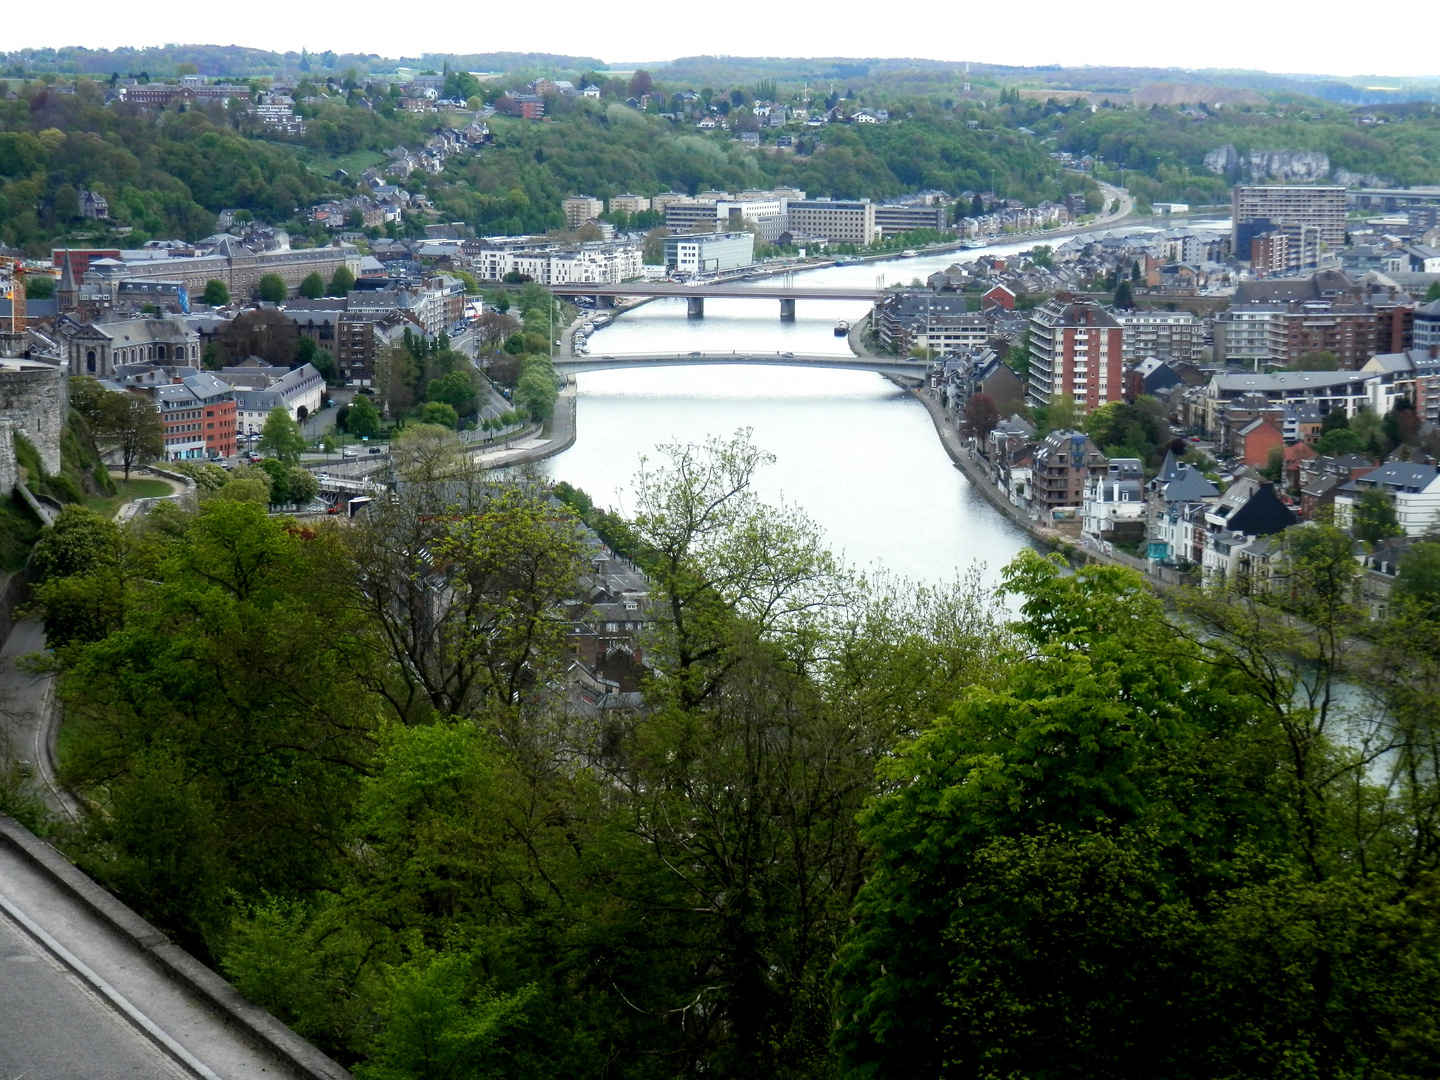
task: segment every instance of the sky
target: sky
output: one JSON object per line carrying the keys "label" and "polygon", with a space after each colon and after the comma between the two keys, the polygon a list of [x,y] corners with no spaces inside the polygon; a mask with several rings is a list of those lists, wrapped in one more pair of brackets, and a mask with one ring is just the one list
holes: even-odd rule
{"label": "sky", "polygon": [[[0,51],[29,46],[145,46],[175,42],[243,45],[267,49],[378,53],[383,56],[514,51],[596,56],[620,68],[690,55],[908,57],[1021,65],[1043,64],[1199,68],[1248,68],[1282,73],[1414,75],[1440,74],[1440,63],[1424,54],[1391,54],[1385,47],[1409,40],[1404,29],[1436,28],[1433,0],[1393,0],[1383,8],[1386,22],[1397,34],[1373,24],[1357,35],[1353,10],[1272,0],[1211,0],[1210,4],[1161,7],[1031,0],[1015,9],[1022,17],[1007,24],[1004,8],[918,0],[893,10],[847,0],[756,8],[750,5],[689,7],[666,4],[614,9],[568,0],[540,4],[426,5],[412,10],[388,0],[351,0],[342,6],[227,5],[155,0],[139,6],[100,0],[77,0],[59,18],[48,4],[14,3],[0,24]],[[1179,10],[1189,17],[1166,22],[1165,10]]]}

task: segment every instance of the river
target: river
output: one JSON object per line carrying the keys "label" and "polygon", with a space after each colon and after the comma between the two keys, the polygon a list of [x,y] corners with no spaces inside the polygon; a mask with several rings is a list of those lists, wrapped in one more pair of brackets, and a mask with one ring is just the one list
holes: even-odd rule
{"label": "river", "polygon": [[[993,584],[1002,568],[1028,541],[1026,534],[987,503],[949,459],[923,406],[878,374],[849,370],[727,365],[595,372],[578,375],[577,442],[546,464],[550,475],[585,489],[597,503],[631,511],[630,484],[642,454],[655,458],[655,446],[671,441],[699,442],[751,427],[754,442],[778,459],[758,477],[757,488],[764,498],[796,504],[822,527],[833,550],[861,569],[878,568],[925,584],[947,581],[979,562]],[[869,311],[868,302],[800,300],[793,323],[780,322],[777,300],[707,299],[704,319],[688,320],[684,299],[662,299],[640,306],[592,336],[589,352],[595,355],[734,350],[849,355],[846,340],[833,334],[837,319],[856,321]],[[945,254],[847,265],[796,273],[796,284],[861,285],[907,283],[985,253],[1009,254],[1049,240],[1031,238],[1027,242]]]}

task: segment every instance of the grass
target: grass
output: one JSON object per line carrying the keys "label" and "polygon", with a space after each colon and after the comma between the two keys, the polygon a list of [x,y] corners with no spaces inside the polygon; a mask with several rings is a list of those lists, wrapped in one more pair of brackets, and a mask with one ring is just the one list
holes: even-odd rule
{"label": "grass", "polygon": [[380,165],[388,160],[383,153],[367,150],[358,150],[344,155],[316,155],[310,162],[311,167],[324,175],[330,175],[337,168],[344,169],[352,178],[357,180],[366,168]]}
{"label": "grass", "polygon": [[8,573],[17,571],[25,565],[31,549],[38,538],[42,525],[26,504],[18,496],[12,495],[0,501],[0,569]]}
{"label": "grass", "polygon": [[108,516],[112,515],[122,504],[138,499],[163,497],[174,493],[172,486],[165,481],[152,479],[133,479],[127,482],[122,479],[115,479],[116,495],[109,497],[88,497],[84,499],[84,505],[93,511]]}

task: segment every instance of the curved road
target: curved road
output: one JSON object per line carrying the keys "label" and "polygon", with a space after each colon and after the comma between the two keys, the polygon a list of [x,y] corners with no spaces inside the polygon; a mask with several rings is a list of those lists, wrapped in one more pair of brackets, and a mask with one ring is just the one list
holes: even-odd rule
{"label": "curved road", "polygon": [[16,622],[0,654],[0,759],[23,763],[33,778],[36,790],[53,813],[77,821],[81,810],[75,798],[59,786],[55,773],[56,710],[53,675],[23,671],[18,662],[28,655],[45,651],[46,645],[42,624],[33,618]]}

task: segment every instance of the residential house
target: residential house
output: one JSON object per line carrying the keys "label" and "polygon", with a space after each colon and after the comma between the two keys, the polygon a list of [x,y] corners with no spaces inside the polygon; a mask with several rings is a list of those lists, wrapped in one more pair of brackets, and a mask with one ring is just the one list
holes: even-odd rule
{"label": "residential house", "polygon": [[1394,508],[1399,526],[1407,536],[1418,537],[1435,531],[1440,525],[1440,469],[1433,465],[1410,462],[1387,462],[1341,485],[1335,493],[1335,519],[1338,526],[1349,527],[1353,522],[1355,508],[1368,492],[1377,491],[1385,494]]}
{"label": "residential house", "polygon": [[1073,432],[1053,432],[1036,448],[1033,475],[1032,508],[1051,518],[1057,510],[1077,509],[1083,505],[1087,482],[1108,474],[1108,461],[1099,448],[1084,434]]}
{"label": "residential house", "polygon": [[1105,474],[1092,476],[1087,482],[1084,493],[1082,527],[1082,534],[1100,542],[1131,544],[1144,539],[1146,532],[1146,506],[1143,489],[1143,461],[1135,458],[1111,458]]}
{"label": "residential house", "polygon": [[1297,522],[1296,514],[1279,499],[1273,483],[1242,476],[1236,480],[1204,514],[1208,534],[1202,561],[1203,574],[1207,584],[1222,585],[1236,580],[1242,567],[1242,551],[1261,537],[1273,536]]}

